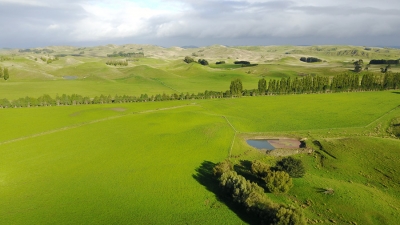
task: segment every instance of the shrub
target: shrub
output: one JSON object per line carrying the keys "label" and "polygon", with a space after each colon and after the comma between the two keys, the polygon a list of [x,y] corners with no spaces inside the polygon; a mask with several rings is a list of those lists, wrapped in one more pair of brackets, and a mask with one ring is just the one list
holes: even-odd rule
{"label": "shrub", "polygon": [[195,62],[194,61],[194,59],[188,56],[187,55],[184,59],[184,62],[189,63]]}
{"label": "shrub", "polygon": [[199,63],[202,65],[209,65],[208,61],[204,59],[199,59],[198,62]]}
{"label": "shrub", "polygon": [[281,205],[277,210],[274,220],[274,225],[301,225],[306,224],[305,218],[301,210],[292,206],[287,206]]}
{"label": "shrub", "polygon": [[305,173],[305,168],[301,160],[297,159],[294,158],[289,156],[290,157],[283,158],[282,160],[278,161],[276,165],[276,169],[280,171],[284,171],[288,173],[290,176],[291,177],[297,178],[299,177],[303,177]]}
{"label": "shrub", "polygon": [[266,177],[264,179],[266,187],[270,192],[275,193],[280,193],[278,192],[284,193],[288,192],[293,186],[292,180],[289,175],[289,174],[283,171],[273,171],[269,173],[268,173]]}
{"label": "shrub", "polygon": [[213,171],[214,176],[219,177],[217,178],[221,177],[221,175],[229,171],[232,171],[233,169],[233,164],[228,160],[224,160],[226,161],[220,162],[214,166]]}

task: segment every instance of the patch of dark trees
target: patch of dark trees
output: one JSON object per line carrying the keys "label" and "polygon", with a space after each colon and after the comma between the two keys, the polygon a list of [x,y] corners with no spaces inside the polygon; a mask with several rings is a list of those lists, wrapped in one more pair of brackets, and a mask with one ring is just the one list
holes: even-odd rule
{"label": "patch of dark trees", "polygon": [[126,60],[109,60],[105,63],[108,65],[118,66],[116,65],[120,66],[128,66],[128,61]]}
{"label": "patch of dark trees", "polygon": [[248,65],[252,64],[248,61],[235,61],[234,64],[243,64],[241,65],[245,64],[243,65]]}
{"label": "patch of dark trees", "polygon": [[48,49],[19,49],[18,52],[23,53],[30,53],[32,52],[38,54],[45,53],[49,54],[54,52],[54,50]]}
{"label": "patch of dark trees", "polygon": [[209,65],[208,61],[204,59],[199,59],[198,62],[199,64],[204,65]]}
{"label": "patch of dark trees", "polygon": [[395,60],[389,60],[379,59],[381,60],[375,59],[371,59],[373,60],[370,60],[369,64],[400,64],[400,60],[399,59]]}
{"label": "patch of dark trees", "polygon": [[218,65],[221,64],[225,64],[227,62],[223,61],[219,61],[215,63]]}
{"label": "patch of dark trees", "polygon": [[107,54],[107,57],[127,57],[140,58],[144,57],[144,53],[143,52],[133,53],[135,52],[130,53],[118,52],[119,53],[114,52],[113,54]]}
{"label": "patch of dark trees", "polygon": [[300,60],[301,61],[309,63],[320,62],[322,62],[322,60],[314,57],[301,57]]}
{"label": "patch of dark trees", "polygon": [[[213,176],[214,183],[218,183],[220,192],[220,197],[235,204],[244,212],[248,214],[251,218],[256,219],[258,224],[295,224],[302,225],[307,223],[303,213],[302,209],[293,205],[280,204],[276,203],[269,199],[265,192],[274,193],[287,193],[293,186],[292,178],[299,178],[305,175],[305,171],[304,166],[301,160],[290,157],[286,157],[276,163],[273,167],[260,161],[256,160],[252,162],[248,161],[243,161],[238,165],[234,165],[228,160],[219,163],[214,166],[212,172],[207,172],[207,176]],[[196,174],[195,178],[206,178],[201,174]],[[199,169],[198,172],[206,172],[203,170]],[[209,183],[205,185],[213,185]]]}
{"label": "patch of dark trees", "polygon": [[259,64],[252,64],[248,61],[235,61],[234,64],[240,64],[242,68],[243,67],[249,67],[256,66]]}

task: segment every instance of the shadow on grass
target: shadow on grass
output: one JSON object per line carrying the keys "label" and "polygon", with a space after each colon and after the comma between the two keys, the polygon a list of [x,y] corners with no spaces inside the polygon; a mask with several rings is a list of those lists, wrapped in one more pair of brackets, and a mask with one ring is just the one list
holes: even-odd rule
{"label": "shadow on grass", "polygon": [[400,91],[395,91],[391,93],[397,94],[400,94]]}
{"label": "shadow on grass", "polygon": [[202,185],[209,191],[215,194],[217,200],[225,205],[232,211],[242,220],[246,223],[251,224],[260,224],[253,215],[247,214],[245,208],[233,202],[231,197],[226,195],[219,186],[219,182],[218,181],[213,174],[213,168],[216,164],[209,161],[205,161],[196,169],[196,173],[191,176]]}
{"label": "shadow on grass", "polygon": [[331,188],[326,188],[314,187],[315,191],[318,193],[320,193],[332,195],[334,194],[334,190]]}

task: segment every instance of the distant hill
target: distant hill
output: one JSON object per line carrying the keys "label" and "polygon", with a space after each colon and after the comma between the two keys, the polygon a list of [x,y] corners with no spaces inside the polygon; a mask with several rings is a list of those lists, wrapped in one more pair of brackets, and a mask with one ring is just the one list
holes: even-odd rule
{"label": "distant hill", "polygon": [[182,46],[181,48],[187,49],[196,48],[200,48],[198,46],[190,45],[186,46]]}

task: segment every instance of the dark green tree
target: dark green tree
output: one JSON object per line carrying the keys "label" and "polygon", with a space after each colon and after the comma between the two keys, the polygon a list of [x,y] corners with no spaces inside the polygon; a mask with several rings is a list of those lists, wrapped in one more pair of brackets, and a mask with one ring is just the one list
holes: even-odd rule
{"label": "dark green tree", "polygon": [[3,74],[4,80],[8,80],[9,78],[9,73],[8,68],[4,68],[4,70]]}
{"label": "dark green tree", "polygon": [[298,159],[292,158],[294,157],[288,156],[290,157],[286,157],[281,160],[277,162],[276,167],[277,170],[286,172],[292,177],[296,178],[303,177],[305,173],[305,168],[302,161]]}
{"label": "dark green tree", "polygon": [[259,80],[258,83],[258,90],[259,94],[264,95],[266,93],[267,87],[267,83],[265,79],[263,78]]}
{"label": "dark green tree", "polygon": [[209,65],[208,61],[204,59],[199,59],[198,62],[199,63],[202,65]]}
{"label": "dark green tree", "polygon": [[363,64],[364,64],[362,59],[358,59],[360,60],[356,61],[353,63],[355,67],[354,66],[354,71],[357,72],[361,72],[363,68]]}
{"label": "dark green tree", "polygon": [[272,171],[268,173],[264,179],[266,187],[270,192],[275,193],[285,193],[289,191],[293,186],[292,180],[289,175],[289,174],[284,171]]}

